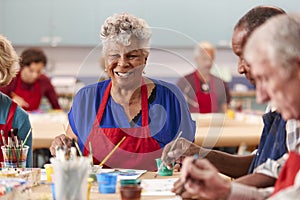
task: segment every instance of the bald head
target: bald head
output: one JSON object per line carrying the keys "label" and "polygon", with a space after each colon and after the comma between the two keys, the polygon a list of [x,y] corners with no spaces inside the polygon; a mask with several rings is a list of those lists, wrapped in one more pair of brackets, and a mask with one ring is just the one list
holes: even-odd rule
{"label": "bald head", "polygon": [[215,56],[215,48],[211,43],[207,42],[201,42],[196,46],[195,51],[195,60],[197,67],[198,70],[203,74],[209,75],[210,73],[210,71],[213,65],[213,63]]}

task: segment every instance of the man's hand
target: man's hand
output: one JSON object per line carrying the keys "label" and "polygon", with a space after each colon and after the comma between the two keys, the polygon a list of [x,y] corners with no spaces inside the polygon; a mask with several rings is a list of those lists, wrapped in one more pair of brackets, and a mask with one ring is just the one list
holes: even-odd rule
{"label": "man's hand", "polygon": [[179,161],[185,157],[187,156],[191,156],[195,154],[199,154],[201,147],[200,147],[182,137],[177,140],[175,146],[174,145],[173,149],[169,149],[173,146],[174,142],[174,141],[171,142],[165,146],[161,158],[165,165],[170,166],[173,162],[178,161]]}
{"label": "man's hand", "polygon": [[[218,170],[206,159],[199,159],[193,162],[193,158],[189,157],[184,160],[183,166],[180,177],[179,181],[175,183],[173,191],[178,194],[183,191],[182,190],[182,185],[186,191],[181,195],[188,193],[193,196],[210,199],[226,199],[230,193],[231,187],[231,183],[223,178],[218,174]],[[179,190],[180,186],[181,189]]]}

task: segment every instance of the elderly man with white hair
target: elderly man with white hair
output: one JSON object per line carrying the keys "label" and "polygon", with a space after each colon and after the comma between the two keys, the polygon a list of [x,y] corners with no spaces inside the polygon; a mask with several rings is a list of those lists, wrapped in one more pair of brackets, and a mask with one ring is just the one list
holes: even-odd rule
{"label": "elderly man with white hair", "polygon": [[[261,90],[265,90],[272,103],[282,115],[285,120],[291,119],[300,120],[300,91],[298,87],[300,86],[300,15],[280,15],[269,20],[252,34],[247,42],[244,53],[245,59],[250,67],[252,74],[256,81],[258,99],[260,99]],[[265,199],[269,197],[273,200],[276,199],[299,199],[300,193],[300,141],[298,141],[298,145],[289,153],[289,157],[283,168],[275,185],[275,188],[258,189],[237,183],[227,181],[220,177],[216,168],[208,161],[204,159],[195,160],[192,158],[187,158],[184,162],[180,180],[186,190],[192,194],[211,199]]]}

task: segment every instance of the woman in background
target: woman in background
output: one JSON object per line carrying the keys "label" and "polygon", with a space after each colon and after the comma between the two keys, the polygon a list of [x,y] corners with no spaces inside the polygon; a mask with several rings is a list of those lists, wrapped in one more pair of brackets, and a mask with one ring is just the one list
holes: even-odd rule
{"label": "woman in background", "polygon": [[58,98],[56,93],[48,77],[42,73],[47,63],[47,59],[44,53],[41,49],[37,48],[30,48],[23,51],[21,55],[21,59],[20,64],[21,70],[11,82],[10,84],[5,87],[1,88],[0,91],[6,94],[10,97],[20,106],[27,111],[31,111],[38,110],[43,96],[46,96],[50,103],[53,109],[60,109],[60,106],[58,102]]}
{"label": "woman in background", "polygon": [[[14,102],[7,96],[0,92],[0,130],[4,131],[6,142],[7,140],[7,132],[13,128],[18,130],[18,135],[20,139],[24,140],[31,127],[27,113]],[[0,34],[0,87],[6,86],[10,82],[17,72],[18,57],[10,42],[4,37]],[[27,156],[26,167],[32,167],[32,138],[31,133],[26,143],[30,148]],[[0,156],[0,160],[3,161],[3,156],[1,151]],[[3,145],[2,136],[0,140]]]}

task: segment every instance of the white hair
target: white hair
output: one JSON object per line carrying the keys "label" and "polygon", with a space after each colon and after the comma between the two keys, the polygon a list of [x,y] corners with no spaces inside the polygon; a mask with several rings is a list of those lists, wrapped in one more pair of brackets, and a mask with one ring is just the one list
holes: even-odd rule
{"label": "white hair", "polygon": [[151,31],[148,25],[145,20],[139,18],[127,13],[123,13],[119,14],[115,14],[107,18],[101,28],[100,36],[102,40],[103,44],[103,50],[105,53],[107,41],[120,43],[125,46],[130,46],[132,38],[136,38],[139,42],[139,44],[144,50],[144,48],[148,50],[150,43]]}
{"label": "white hair", "polygon": [[[280,15],[273,17],[264,24],[255,30],[247,42],[245,48],[245,56],[246,60],[261,59],[261,61],[266,61],[270,63],[274,67],[279,67],[285,70],[280,70],[286,72],[290,74],[293,68],[293,63],[300,55],[300,14],[293,14],[291,15]],[[262,52],[268,52],[264,55],[261,55]]]}

